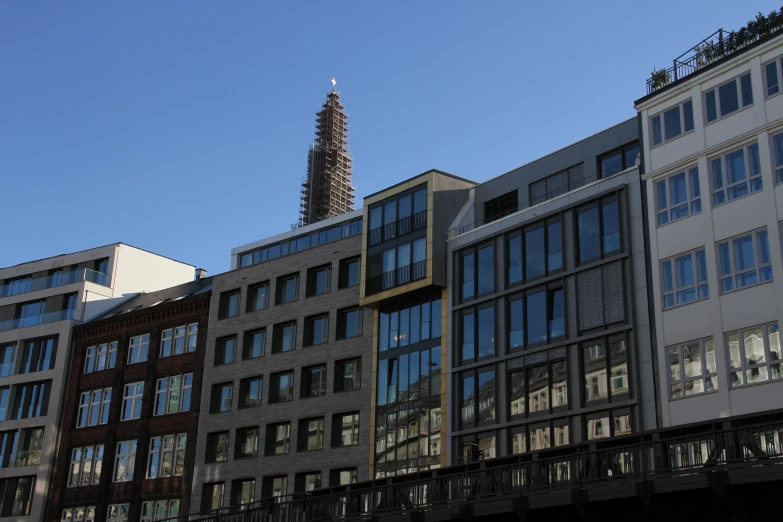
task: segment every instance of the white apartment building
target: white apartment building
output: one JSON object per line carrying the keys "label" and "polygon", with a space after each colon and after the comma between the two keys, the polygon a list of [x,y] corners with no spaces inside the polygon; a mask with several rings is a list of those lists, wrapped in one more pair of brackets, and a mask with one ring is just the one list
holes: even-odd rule
{"label": "white apartment building", "polygon": [[[62,402],[67,384],[64,380],[70,361],[70,333],[73,326],[143,291],[151,291],[193,280],[195,267],[121,243],[117,243],[88,250],[43,259],[0,269],[0,520],[43,520],[57,444]],[[97,354],[97,364],[114,365],[117,347],[106,347],[104,354]]]}
{"label": "white apartment building", "polygon": [[[647,85],[652,92],[636,102],[643,145],[643,195],[646,205],[646,227],[649,235],[652,299],[661,426],[665,427],[779,409],[783,406],[783,362],[778,327],[783,318],[783,264],[781,260],[781,231],[783,227],[783,63],[783,35],[780,27],[773,27],[743,46],[722,49],[717,57],[692,56],[681,60],[662,87]],[[724,33],[713,41],[717,45],[728,44]]]}

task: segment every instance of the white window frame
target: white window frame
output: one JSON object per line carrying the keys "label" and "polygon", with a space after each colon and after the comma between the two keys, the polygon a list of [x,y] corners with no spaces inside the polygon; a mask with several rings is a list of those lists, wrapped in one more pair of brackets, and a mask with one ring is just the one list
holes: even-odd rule
{"label": "white window frame", "polygon": [[[693,103],[692,98],[687,98],[672,106],[666,108],[656,113],[649,117],[649,127],[651,148],[656,148],[695,131],[695,119],[693,116]],[[667,137],[665,131],[665,125],[664,114],[674,109],[678,109],[680,118],[681,133],[672,137]],[[690,129],[686,129],[685,122],[685,110],[684,106],[689,102],[691,105],[691,119],[694,125]],[[656,144],[654,141],[654,118],[659,118],[662,142]]]}
{"label": "white window frame", "polygon": [[[110,405],[112,388],[96,389],[81,393],[76,428],[81,428],[103,424],[107,424]],[[93,409],[97,404],[98,410],[96,422],[94,422],[92,417]],[[97,401],[93,400],[97,391],[100,395]]]}
{"label": "white window frame", "polygon": [[[112,482],[131,482],[133,478],[137,448],[137,440],[125,440],[117,442],[114,460],[114,464],[112,478]],[[124,470],[122,475],[120,475],[118,467],[120,462],[123,458],[125,461]],[[128,444],[128,451],[125,453],[120,453],[120,448],[122,444]]]}
{"label": "white window frame", "polygon": [[[84,374],[92,373],[109,369],[114,368],[116,364],[116,357],[118,345],[117,340],[109,343],[103,343],[99,345],[91,346],[86,349],[85,363],[83,370]],[[93,369],[88,371],[88,367],[91,360],[93,364]],[[103,360],[103,367],[101,367],[101,360]]]}
{"label": "white window frame", "polygon": [[[780,335],[778,323],[778,321],[725,333],[726,352],[729,360],[729,381],[732,389],[734,388],[773,381],[783,378],[783,353],[780,346]],[[761,330],[763,344],[764,360],[759,363],[750,363],[747,358],[746,346],[747,340],[744,336],[755,330]],[[754,372],[758,372],[758,376],[766,373],[767,377],[748,382],[748,377]],[[771,355],[776,351],[779,359],[772,360]],[[773,350],[775,343],[777,343],[777,350]]]}
{"label": "white window frame", "polygon": [[[103,444],[99,444],[94,446],[84,446],[71,449],[71,456],[67,482],[67,487],[70,488],[93,485],[99,484],[102,470],[102,465],[105,449]],[[87,449],[92,450],[92,457],[86,458]],[[76,477],[78,483],[74,483],[74,471],[76,471]]]}
{"label": "white window frame", "polygon": [[[156,381],[156,389],[155,406],[153,416],[159,416],[189,411],[189,405],[187,410],[182,409],[186,395],[192,399],[191,395],[192,389],[193,377],[193,373],[185,373],[161,378]],[[177,402],[177,407],[176,411],[170,411],[169,406],[175,391],[180,395],[176,398]],[[162,399],[165,409],[163,413],[158,413],[158,405]],[[175,388],[172,384],[176,378],[179,378],[179,385]],[[189,385],[187,382],[189,377]]]}
{"label": "white window frame", "polygon": [[771,140],[770,147],[772,151],[772,164],[774,172],[775,185],[783,183],[783,151],[779,157],[778,158],[777,149],[775,145],[776,140],[781,140],[781,152],[783,149],[783,132],[771,135]]}
{"label": "white window frame", "polygon": [[[159,357],[163,358],[171,356],[173,348],[173,328],[169,328],[162,331],[161,336],[161,344],[159,353]],[[169,350],[167,355],[166,350]]]}
{"label": "white window frame", "polygon": [[[701,339],[669,347],[667,351],[669,394],[671,401],[690,397],[694,395],[717,392],[718,388],[716,353],[712,337]],[[686,356],[694,351],[698,352],[699,357],[698,368],[688,364],[693,359]],[[698,388],[699,380],[701,385],[701,391],[690,391]],[[699,371],[698,375],[694,370]]]}
{"label": "white window frame", "polygon": [[127,503],[123,504],[112,504],[108,505],[106,521],[109,522],[128,522],[128,519],[130,504]]}
{"label": "white window frame", "polygon": [[198,323],[192,323],[187,325],[187,334],[185,350],[187,353],[195,352],[197,348],[198,336]]}
{"label": "white window frame", "polygon": [[[749,104],[745,105],[743,101],[741,79],[746,76],[751,76],[751,96],[753,96],[752,89],[753,82],[750,69],[728,80],[722,82],[702,92],[702,101],[704,109],[704,124],[709,125],[714,123],[754,105],[755,103],[755,97]],[[736,84],[738,103],[738,109],[723,115],[721,111],[720,96],[719,88],[733,82]],[[707,94],[714,91],[715,94],[716,118],[712,120],[708,120],[707,102]]]}
{"label": "white window frame", "polygon": [[[656,221],[657,226],[661,227],[699,213],[702,211],[702,204],[700,192],[700,185],[698,167],[694,165],[687,168],[682,171],[669,175],[662,179],[655,181]],[[681,175],[685,176],[687,197],[686,200],[673,207],[670,183],[673,177]],[[684,206],[688,208],[687,214],[677,218],[672,217],[673,210]],[[663,183],[664,193],[665,200],[662,205],[662,200],[659,188]],[[661,218],[662,214],[666,216],[666,221],[662,223]]]}
{"label": "white window frame", "polygon": [[[146,362],[149,357],[149,346],[150,334],[142,334],[131,338],[129,342],[128,357],[128,365]],[[146,356],[142,360],[141,355],[145,346],[146,348]],[[136,356],[134,358],[134,351]]]}
{"label": "white window frame", "polygon": [[[783,61],[781,56],[777,56],[775,59],[762,63],[763,86],[765,100],[771,98],[783,92]],[[768,82],[769,74],[767,67],[774,64],[776,68],[775,75],[776,77],[775,92],[770,94]]]}
{"label": "white window frame", "polygon": [[[712,197],[712,207],[718,207],[748,196],[763,190],[762,171],[760,163],[760,154],[758,143],[754,141],[721,154],[720,156],[708,158]],[[738,152],[742,152],[746,176],[744,180],[730,184],[728,178],[727,157]],[[730,189],[740,186],[745,185],[747,192],[743,195],[729,198]],[[753,148],[759,161],[757,173],[752,173],[751,152]],[[718,202],[715,197],[722,194],[722,201]],[[716,161],[721,172],[716,174]]]}
{"label": "white window frame", "polygon": [[[769,250],[769,236],[766,228],[762,228],[719,242],[716,249],[718,273],[721,294],[737,291],[773,281],[774,277],[771,264],[771,254]],[[734,245],[735,241],[746,238],[751,237],[754,255],[754,268],[740,271],[736,269],[736,259],[734,255]],[[751,272],[755,272],[756,278],[756,283],[742,286],[737,285],[737,277]],[[759,238],[763,235],[766,236],[767,250],[766,255],[767,261],[762,263],[762,254],[760,246],[761,242]],[[723,246],[727,245],[730,266],[728,271],[723,265],[722,260]],[[731,281],[731,288],[724,289],[724,281]],[[768,267],[769,278],[762,280],[762,276]]]}
{"label": "white window frame", "polygon": [[[180,433],[151,437],[149,447],[148,463],[146,473],[146,478],[151,479],[175,476],[180,476],[184,474],[184,464],[185,454],[187,443],[187,433]],[[158,469],[153,469],[153,456],[157,456]],[[180,459],[183,463],[181,469],[177,473],[177,463]],[[169,462],[169,470],[168,474],[164,473],[165,469],[164,463]]]}
{"label": "white window frame", "polygon": [[143,502],[141,506],[140,517],[140,522],[151,522],[162,521],[179,516],[179,511],[181,504],[179,499],[165,499],[159,500]]}
{"label": "white window frame", "polygon": [[62,511],[61,522],[90,522],[94,521],[96,507],[94,506],[83,506],[72,508],[67,508]]}
{"label": "white window frame", "polygon": [[[141,411],[143,402],[144,382],[127,383],[124,387],[121,421],[139,419],[141,415]],[[131,404],[131,411],[128,411],[128,405]]]}
{"label": "white window frame", "polygon": [[[685,305],[709,298],[709,288],[708,275],[706,271],[706,252],[703,247],[692,251],[679,254],[666,259],[662,260],[660,264],[660,269],[662,301],[662,306],[664,310],[671,309],[676,307]],[[677,260],[681,259],[686,257],[690,257],[693,268],[692,278],[694,284],[678,287],[678,281]],[[678,298],[680,294],[692,289],[694,293],[694,299],[682,302],[678,302]],[[669,269],[671,277],[671,287],[667,289],[667,265]],[[671,304],[667,304],[667,296],[672,298]],[[699,258],[701,258],[704,266],[700,267]],[[701,272],[703,267],[704,273]]]}

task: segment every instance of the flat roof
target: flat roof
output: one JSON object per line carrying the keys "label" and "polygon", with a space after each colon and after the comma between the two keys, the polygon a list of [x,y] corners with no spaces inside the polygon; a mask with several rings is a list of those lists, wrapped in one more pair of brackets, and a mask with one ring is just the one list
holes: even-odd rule
{"label": "flat roof", "polygon": [[393,189],[393,188],[408,182],[426,174],[432,172],[452,178],[461,181],[477,185],[478,183],[472,180],[460,177],[447,172],[436,169],[430,169],[407,179],[401,181],[393,185],[387,187],[374,193],[364,196],[365,200],[369,198],[387,191]]}
{"label": "flat roof", "polygon": [[194,265],[177,260],[170,257],[122,242],[118,242],[73,252],[55,255],[11,265],[4,267],[0,267],[0,270],[10,268],[18,267],[24,265],[65,256],[72,255],[118,245],[123,245],[142,251],[161,257],[189,266],[195,267],[197,265]]}

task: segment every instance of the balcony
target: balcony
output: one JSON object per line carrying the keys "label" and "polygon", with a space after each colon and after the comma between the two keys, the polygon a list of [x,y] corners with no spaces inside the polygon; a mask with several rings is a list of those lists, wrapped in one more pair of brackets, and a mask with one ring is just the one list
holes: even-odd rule
{"label": "balcony", "polygon": [[48,323],[56,322],[66,320],[77,320],[77,311],[70,309],[58,311],[19,318],[0,322],[0,332],[5,331]]}
{"label": "balcony", "polygon": [[366,284],[365,293],[367,296],[379,293],[379,292],[414,281],[422,279],[426,277],[426,261],[418,261],[378,275],[368,277]]}
{"label": "balcony", "polygon": [[411,232],[425,227],[427,223],[426,210],[408,216],[402,217],[395,221],[369,230],[369,246],[373,246],[397,237],[402,236]]}
{"label": "balcony", "polygon": [[34,279],[29,276],[15,279],[11,282],[0,286],[0,298],[12,296],[66,285],[84,281],[94,283],[103,286],[109,286],[107,274],[88,269],[83,269],[69,272],[60,272],[50,275],[45,278]]}

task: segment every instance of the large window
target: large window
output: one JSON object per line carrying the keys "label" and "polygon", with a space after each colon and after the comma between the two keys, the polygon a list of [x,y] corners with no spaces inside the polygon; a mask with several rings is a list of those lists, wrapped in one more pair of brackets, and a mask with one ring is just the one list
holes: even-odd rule
{"label": "large window", "polygon": [[570,443],[568,419],[556,419],[552,421],[538,422],[523,426],[512,427],[510,432],[511,442],[511,453],[515,455],[524,453],[528,451],[537,451],[567,445]]}
{"label": "large window", "polygon": [[413,192],[409,192],[371,207],[369,211],[369,230],[368,234],[369,246],[377,244],[425,227],[427,222],[426,214],[427,206],[427,190],[425,186]]}
{"label": "large window", "polygon": [[36,476],[27,476],[25,477],[15,477],[0,480],[0,492],[2,492],[0,499],[0,516],[4,517],[29,515],[35,489]]}
{"label": "large window", "polygon": [[586,422],[586,430],[587,440],[597,440],[605,438],[630,434],[632,431],[631,427],[630,414],[628,410],[623,409],[610,412],[599,412],[588,414]]}
{"label": "large window", "polygon": [[693,111],[692,100],[689,99],[683,103],[660,113],[656,114],[651,117],[651,127],[654,147],[665,142],[676,138],[686,133],[693,131],[694,127]]}
{"label": "large window", "polygon": [[424,278],[426,274],[426,238],[421,238],[409,243],[401,244],[395,248],[391,248],[378,255],[370,256],[370,275],[367,281],[367,293],[373,293]]}
{"label": "large window", "polygon": [[133,479],[137,446],[137,440],[122,441],[117,443],[114,462],[113,482],[131,482]]}
{"label": "large window", "polygon": [[68,487],[74,487],[94,485],[99,484],[101,475],[104,450],[104,445],[100,444],[74,448],[71,452],[70,471],[68,482]]}
{"label": "large window", "polygon": [[773,166],[775,170],[775,183],[783,183],[783,133],[774,136],[772,140],[774,155]]}
{"label": "large window", "polygon": [[560,271],[563,267],[562,252],[562,237],[561,222],[559,218],[554,218],[530,227],[524,231],[510,235],[507,242],[508,257],[507,279],[508,285],[530,280]]}
{"label": "large window", "polygon": [[26,466],[40,465],[41,452],[43,443],[44,429],[42,426],[37,428],[26,428],[21,430],[21,444],[18,452],[16,456],[16,461],[15,466],[19,467]]}
{"label": "large window", "polygon": [[349,259],[340,261],[339,276],[339,287],[344,288],[356,286],[359,284],[360,276],[360,259],[356,258]]}
{"label": "large window", "polygon": [[232,481],[231,492],[232,490],[232,506],[238,506],[239,511],[248,509],[253,506],[247,506],[255,501],[255,479],[241,479]]}
{"label": "large window", "polygon": [[516,189],[512,191],[487,201],[484,204],[484,224],[489,223],[518,210],[518,192]]}
{"label": "large window", "polygon": [[603,155],[598,158],[598,170],[600,178],[607,178],[632,167],[636,166],[636,160],[639,155],[640,150],[638,141],[635,141]]}
{"label": "large window", "polygon": [[248,294],[247,311],[250,312],[265,309],[268,307],[269,301],[269,282],[267,281],[248,287]]}
{"label": "large window", "polygon": [[157,380],[156,391],[155,416],[190,411],[191,398],[193,379],[193,373],[187,373],[162,378]]}
{"label": "large window", "polygon": [[144,384],[143,382],[126,384],[124,388],[123,401],[121,420],[123,421],[141,418],[141,414],[143,394]]}
{"label": "large window", "polygon": [[758,144],[754,143],[740,149],[710,160],[713,189],[713,206],[718,206],[730,201],[747,195],[754,192],[761,191],[763,187]]}
{"label": "large window", "polygon": [[309,269],[307,275],[307,296],[309,297],[324,294],[330,292],[331,288],[332,271],[331,264],[319,267]]}
{"label": "large window", "polygon": [[240,290],[232,290],[221,294],[220,298],[218,314],[218,319],[223,319],[237,316],[239,313],[240,299]]}
{"label": "large window", "polygon": [[316,417],[318,418],[302,419],[299,421],[298,438],[298,451],[310,451],[323,449],[324,435],[324,417]]}
{"label": "large window", "polygon": [[202,490],[201,511],[204,512],[220,509],[223,507],[224,488],[224,482],[218,482],[216,483],[203,484]]}
{"label": "large window", "polygon": [[348,413],[334,414],[332,424],[333,428],[332,445],[334,447],[354,446],[359,444],[359,412],[352,412]]}
{"label": "large window", "polygon": [[270,394],[269,403],[275,403],[292,401],[294,397],[294,371],[292,370],[276,373],[271,375],[270,390]]}
{"label": "large window", "polygon": [[240,388],[239,409],[261,406],[262,402],[263,380],[261,376],[242,379],[240,382]]}
{"label": "large window", "polygon": [[235,459],[241,459],[254,458],[258,456],[259,429],[256,425],[252,427],[242,428],[238,428],[236,432],[235,451]]}
{"label": "large window", "polygon": [[301,398],[308,398],[322,396],[326,394],[327,384],[327,367],[325,363],[308,367],[302,369],[302,383]]}
{"label": "large window", "polygon": [[732,239],[718,244],[718,249],[720,270],[721,292],[727,292],[773,280],[770,252],[767,231],[760,230],[753,233]]}
{"label": "large window", "polygon": [[[12,420],[16,420],[44,416],[47,414],[51,381],[27,383],[16,386],[12,412]],[[5,391],[0,395],[0,411],[7,400]]]}
{"label": "large window", "polygon": [[130,504],[110,504],[108,508],[107,517],[107,522],[128,522],[130,506]]}
{"label": "large window", "polygon": [[726,340],[729,352],[730,364],[730,378],[732,387],[783,378],[783,353],[781,353],[780,336],[778,322],[741,330],[726,334]]}
{"label": "large window", "polygon": [[345,360],[335,362],[334,393],[352,391],[361,389],[361,358]]}
{"label": "large window", "polygon": [[141,508],[140,522],[154,522],[168,520],[171,518],[175,518],[179,515],[180,503],[180,499],[166,499],[153,501],[143,502]]}
{"label": "large window", "polygon": [[608,256],[621,250],[620,224],[618,201],[615,196],[611,196],[577,211],[578,260],[580,264]]}
{"label": "large window", "polygon": [[487,358],[495,355],[495,321],[494,304],[483,308],[471,309],[461,314],[461,362],[467,362]]}
{"label": "large window", "polygon": [[228,458],[229,431],[220,431],[220,432],[207,433],[205,456],[205,463],[227,462]]}
{"label": "large window", "polygon": [[562,338],[565,334],[565,321],[564,292],[563,288],[555,288],[550,290],[540,289],[530,292],[523,296],[519,295],[509,299],[508,312],[508,345],[510,350],[547,342],[555,339]]}
{"label": "large window", "polygon": [[[305,321],[306,330],[304,342],[305,346],[312,346],[326,344],[329,338],[329,315],[328,313],[308,318]],[[286,343],[286,340],[283,340],[283,347],[281,347],[281,351],[286,351],[292,349],[290,342]],[[288,350],[284,346],[289,346]]]}
{"label": "large window", "polygon": [[[274,326],[273,353],[279,353],[291,351],[296,348],[296,335],[297,325],[296,321]],[[328,316],[326,319],[328,332]]]}
{"label": "large window", "polygon": [[463,300],[494,292],[494,248],[492,244],[476,247],[461,252],[461,297]]}
{"label": "large window", "polygon": [[781,78],[781,73],[783,73],[783,63],[780,58],[777,58],[763,65],[763,69],[765,82],[765,97],[768,98],[773,96],[781,92],[781,86],[783,82]]}
{"label": "large window", "polygon": [[706,121],[709,123],[733,113],[743,108],[753,104],[753,98],[750,73],[748,72],[717,87],[704,92],[704,100],[706,112]]}
{"label": "large window", "polygon": [[626,342],[624,333],[583,345],[583,364],[584,400],[586,405],[627,399],[629,392],[628,367],[628,358]]}
{"label": "large window", "polygon": [[495,404],[496,400],[495,391],[496,387],[495,378],[495,371],[493,367],[487,367],[476,370],[469,370],[460,374],[461,391],[460,400],[460,428],[466,429],[494,423],[496,418]]}
{"label": "large window", "polygon": [[419,304],[394,310],[386,309],[381,309],[379,315],[379,332],[378,347],[381,352],[440,337],[442,329],[442,308],[440,298],[424,298]]}
{"label": "large window", "polygon": [[95,506],[83,506],[79,507],[75,507],[64,509],[62,512],[61,522],[93,522],[95,519]]}
{"label": "large window", "polygon": [[84,374],[114,368],[116,364],[116,357],[118,345],[117,341],[109,343],[105,343],[97,346],[88,347],[85,355]]}
{"label": "large window", "polygon": [[701,204],[698,168],[692,167],[656,182],[657,216],[657,222],[659,226],[669,223],[700,212],[702,208]]}
{"label": "large window", "polygon": [[184,433],[152,437],[150,440],[148,464],[147,469],[147,478],[158,478],[183,475],[185,466],[185,455],[187,443],[187,434]]}
{"label": "large window", "polygon": [[8,343],[0,346],[0,377],[6,377],[12,375],[14,371],[14,360],[16,345],[15,341],[14,343]]}
{"label": "large window", "polygon": [[214,364],[216,366],[228,364],[235,362],[236,358],[237,338],[234,336],[230,337],[222,338],[216,341],[215,357]]}
{"label": "large window", "polygon": [[21,363],[19,369],[19,374],[25,374],[49,370],[53,368],[55,360],[56,354],[57,337],[50,337],[48,338],[23,341],[23,346]]}
{"label": "large window", "polygon": [[405,354],[393,359],[382,359],[378,361],[378,377],[377,404],[382,405],[439,395],[441,391],[441,347],[434,348]]}
{"label": "large window", "polygon": [[313,491],[321,488],[321,473],[317,471],[297,473],[295,477],[295,492],[298,493]]}
{"label": "large window", "polygon": [[108,423],[112,390],[111,388],[104,388],[81,393],[77,422],[76,428],[80,428]]}
{"label": "large window", "polygon": [[290,445],[290,422],[282,422],[284,423],[268,424],[267,426],[266,439],[266,449],[265,453],[267,456],[287,454],[289,453]]}
{"label": "large window", "polygon": [[330,486],[340,486],[358,483],[358,468],[346,468],[342,469],[330,470]]}
{"label": "large window", "polygon": [[709,290],[707,272],[706,257],[704,249],[694,251],[662,261],[663,305],[666,308],[708,298]]}
{"label": "large window", "polygon": [[210,406],[210,413],[224,413],[232,410],[233,394],[233,383],[231,382],[216,384],[212,386]]}
{"label": "large window", "polygon": [[[163,330],[162,337],[160,354],[160,358],[183,354],[187,352],[194,352],[197,347],[198,323],[191,323],[193,324],[179,326]],[[144,351],[146,357],[146,347]]]}
{"label": "large window", "polygon": [[676,398],[718,390],[718,380],[716,374],[717,370],[714,346],[712,338],[707,338],[702,340],[690,342],[682,345],[670,347],[668,351],[669,365],[669,379],[671,398]]}
{"label": "large window", "polygon": [[[149,334],[135,336],[130,339],[128,353],[128,364],[134,364],[148,361],[148,356],[149,341],[150,337]],[[166,338],[164,334],[163,338],[165,342]]]}
{"label": "large window", "polygon": [[361,336],[363,327],[363,310],[360,306],[356,308],[351,308],[338,311],[338,324],[337,339],[346,339]]}
{"label": "large window", "polygon": [[542,365],[512,371],[509,375],[510,387],[510,418],[516,419],[556,412],[566,408],[568,403],[567,380],[567,366],[565,360]]}
{"label": "large window", "polygon": [[245,335],[243,346],[243,359],[254,359],[265,355],[266,339],[266,329],[263,328],[258,330],[247,332]]}
{"label": "large window", "polygon": [[299,273],[281,277],[277,279],[276,304],[283,304],[292,302],[298,299],[299,293]]}

